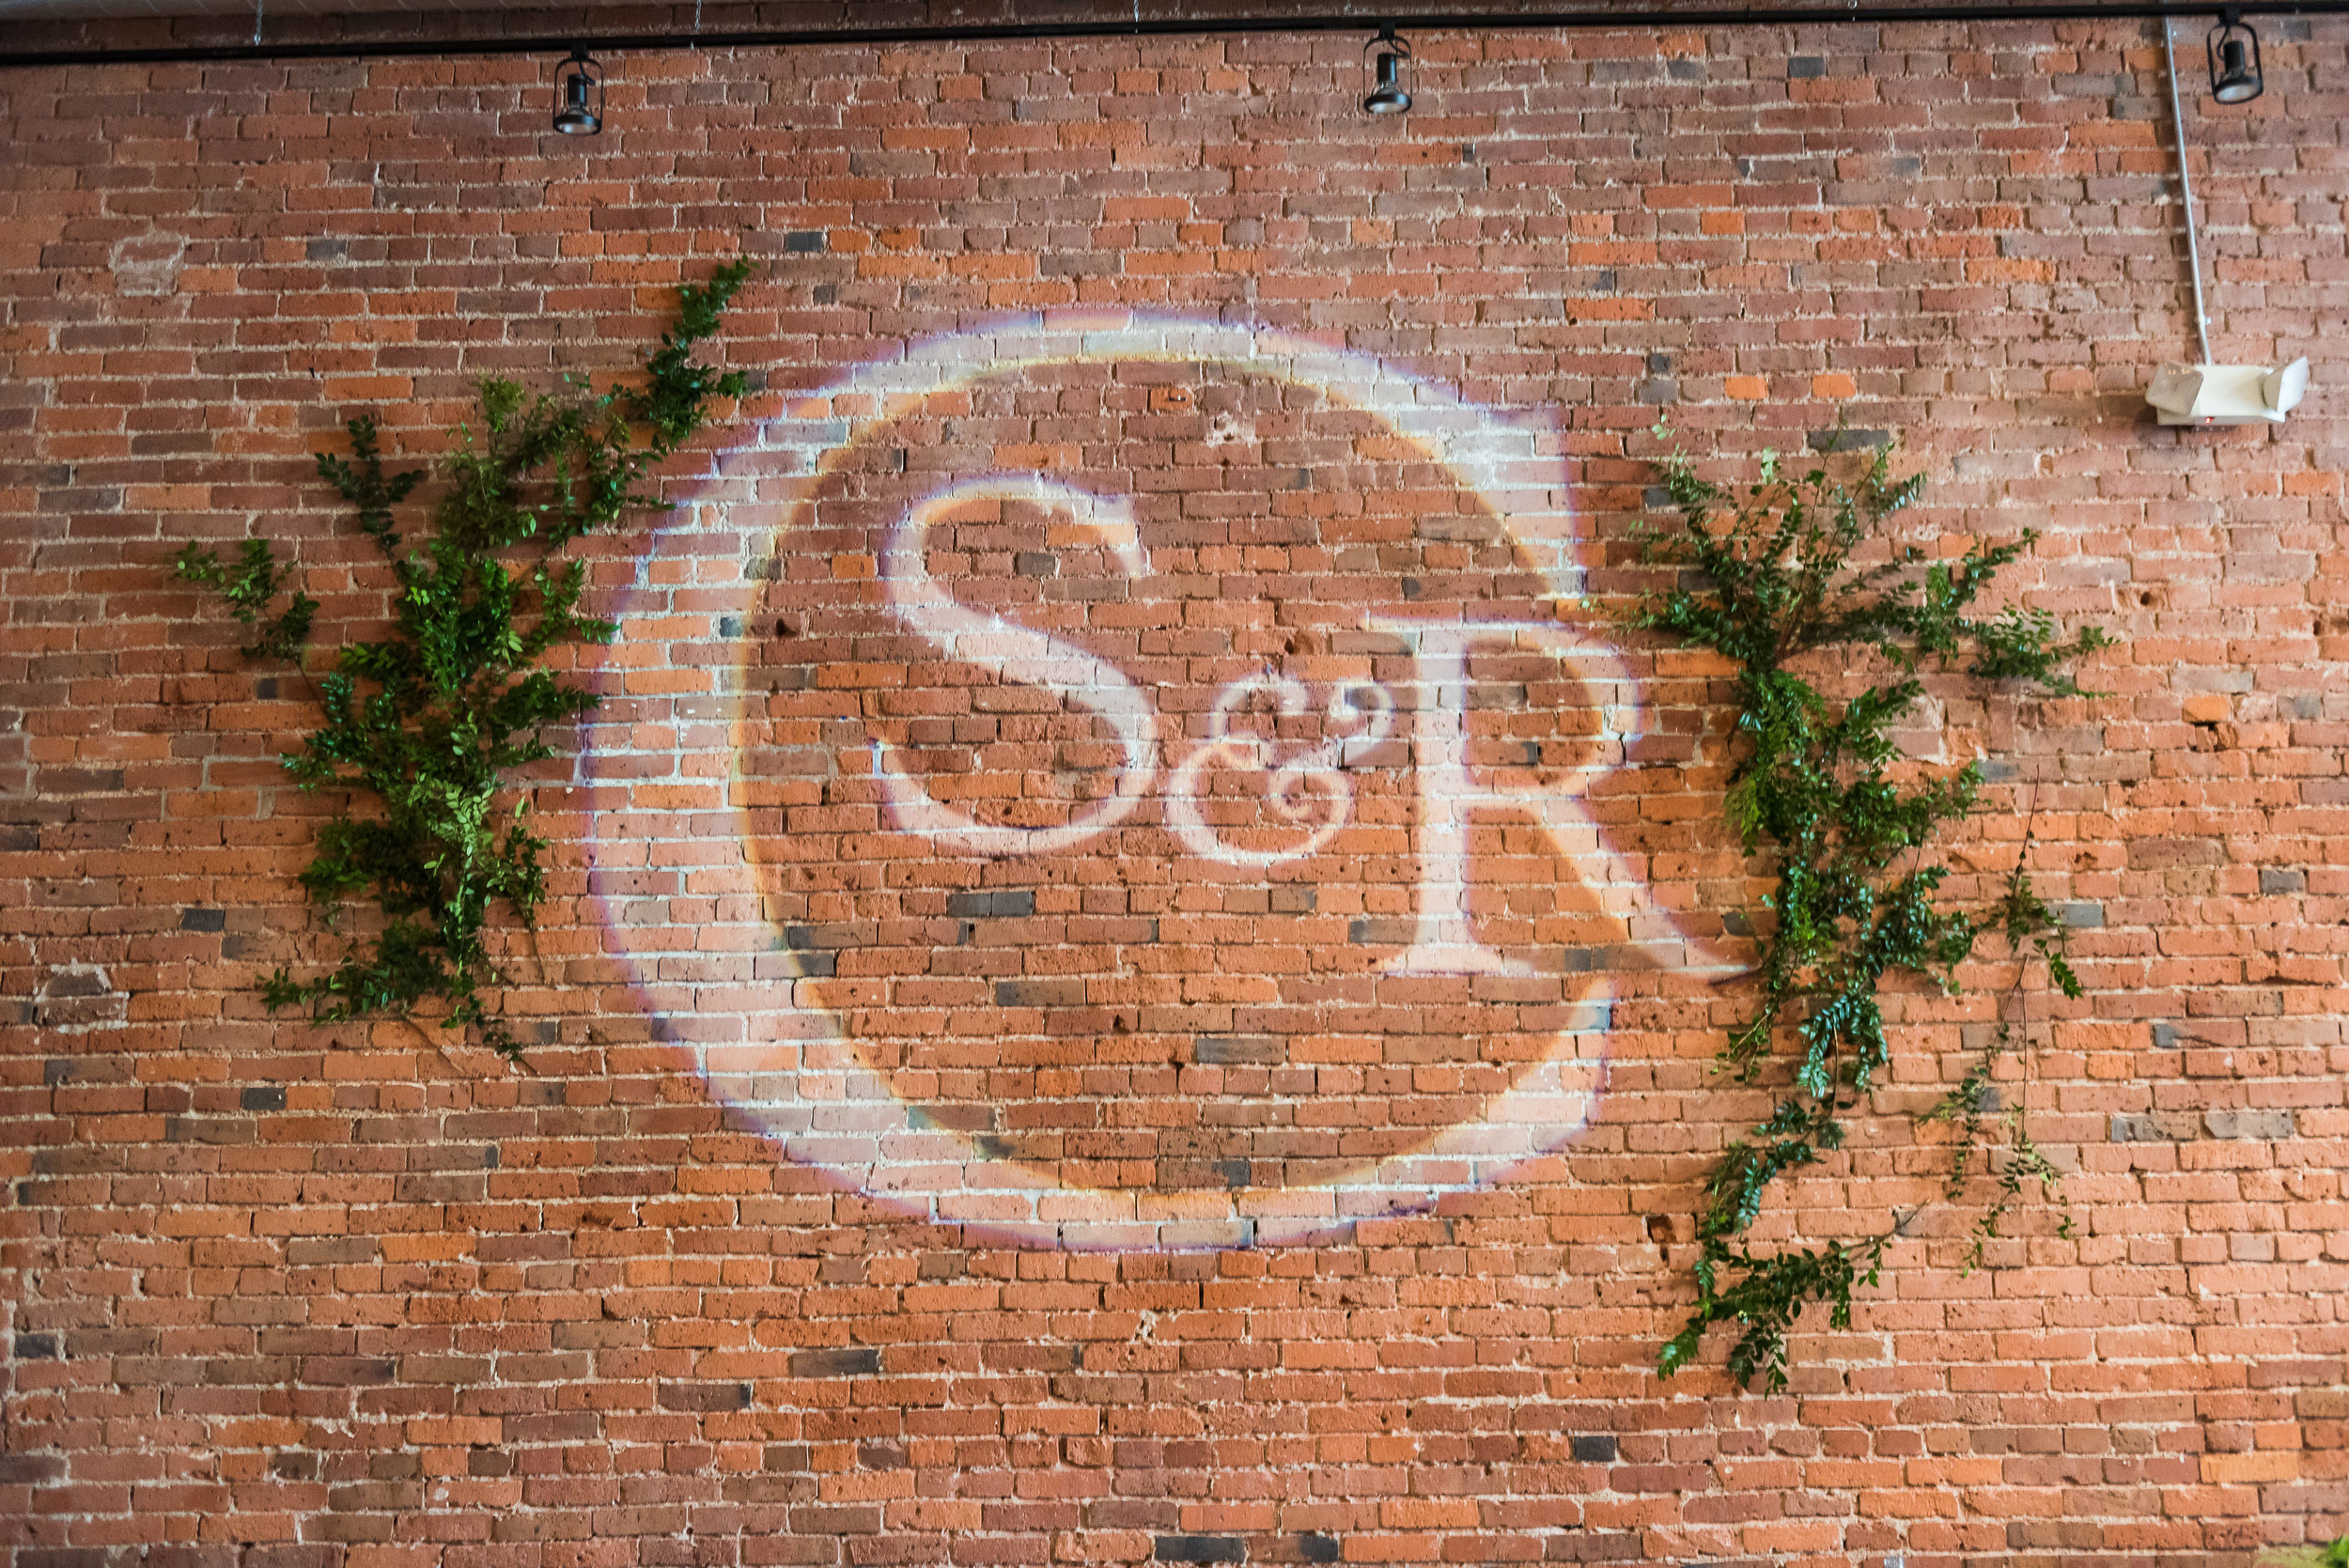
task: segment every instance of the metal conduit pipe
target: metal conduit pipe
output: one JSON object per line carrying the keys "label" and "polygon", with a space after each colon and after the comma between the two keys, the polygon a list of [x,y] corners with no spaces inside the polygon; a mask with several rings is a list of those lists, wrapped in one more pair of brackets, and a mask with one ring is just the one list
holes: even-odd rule
{"label": "metal conduit pipe", "polygon": [[[128,64],[222,63],[316,59],[404,58],[562,54],[581,46],[597,53],[970,43],[1039,39],[1325,33],[1366,35],[1381,24],[1423,32],[2007,22],[2119,21],[2217,16],[2219,4],[2150,0],[2103,4],[2053,0],[1958,0],[1949,5],[1890,5],[1715,7],[1623,6],[1533,12],[1420,12],[1181,19],[1106,18],[1081,21],[795,29],[666,30],[642,33],[537,34],[529,36],[87,48],[0,53],[0,69]],[[2335,15],[2349,12],[2349,0],[2248,0],[2233,8],[2243,15]]]}
{"label": "metal conduit pipe", "polygon": [[2186,132],[2186,126],[2177,78],[2174,41],[2170,23],[2163,21],[2162,42],[2177,155],[2180,190],[2188,250],[2189,270],[2201,365],[2212,364],[2207,314],[2205,308]]}

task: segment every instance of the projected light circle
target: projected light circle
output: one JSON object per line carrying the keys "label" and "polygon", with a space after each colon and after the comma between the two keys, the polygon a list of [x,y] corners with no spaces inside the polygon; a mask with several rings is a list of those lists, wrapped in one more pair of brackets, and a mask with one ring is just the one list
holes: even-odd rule
{"label": "projected light circle", "polygon": [[[924,341],[798,400],[719,461],[718,477],[664,529],[645,562],[613,663],[614,702],[591,743],[599,785],[629,784],[627,802],[598,808],[594,883],[641,988],[711,1092],[788,1157],[910,1214],[1037,1246],[1210,1249],[1299,1240],[1483,1188],[1555,1152],[1590,1119],[1621,957],[1679,968],[1682,941],[1591,811],[1591,786],[1620,769],[1640,712],[1634,677],[1577,613],[1582,579],[1563,464],[1526,428],[1378,359],[1252,327],[1126,313],[1025,319]],[[633,686],[716,668],[721,689],[652,725],[612,714]],[[1114,441],[1208,476],[1238,520],[1202,528],[1200,497],[1153,489]],[[1271,460],[1322,443],[1394,480],[1345,489],[1323,469]],[[1234,946],[1183,945],[1196,910]],[[1327,565],[1320,577],[1249,571],[1264,559]],[[1003,411],[1026,409],[1035,441],[1004,440]],[[1284,496],[1230,499],[1282,474]]]}

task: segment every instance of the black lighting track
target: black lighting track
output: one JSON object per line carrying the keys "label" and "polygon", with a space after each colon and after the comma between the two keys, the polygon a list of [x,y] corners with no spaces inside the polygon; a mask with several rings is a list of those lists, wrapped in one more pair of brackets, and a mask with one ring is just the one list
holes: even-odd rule
{"label": "black lighting track", "polygon": [[[1156,20],[1114,20],[922,25],[877,28],[754,29],[272,42],[78,49],[0,54],[0,69],[128,64],[227,63],[316,59],[415,58],[565,54],[579,46],[597,53],[993,42],[1020,40],[1314,33],[1372,34],[1380,24],[1422,32],[2003,22],[2036,22],[2217,18],[2228,7],[2220,0],[2198,4],[2154,0],[2132,3],[1966,3],[1949,5],[1875,5],[1678,8],[1635,6],[1533,12],[1437,12]],[[2243,15],[2334,15],[2349,12],[2349,0],[2247,0],[2231,8]]]}

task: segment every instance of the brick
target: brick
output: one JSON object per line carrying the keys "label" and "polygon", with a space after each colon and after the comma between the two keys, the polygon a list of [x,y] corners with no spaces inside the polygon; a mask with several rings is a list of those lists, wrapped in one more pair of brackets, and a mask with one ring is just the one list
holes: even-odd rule
{"label": "brick", "polygon": [[947,900],[947,913],[958,917],[1003,917],[1020,918],[1033,917],[1035,912],[1035,893],[1034,889],[1002,890],[950,894]]}
{"label": "brick", "polygon": [[745,1383],[663,1383],[659,1389],[659,1403],[663,1409],[702,1412],[748,1409],[752,1403],[751,1386]]}
{"label": "brick", "polygon": [[1275,1036],[1245,1035],[1241,1036],[1201,1036],[1195,1044],[1195,1060],[1203,1065],[1273,1064],[1285,1061],[1284,1042]]}
{"label": "brick", "polygon": [[2200,1136],[2201,1128],[2193,1119],[2174,1113],[2130,1113],[2113,1115],[2109,1121],[2108,1138],[2111,1142],[2139,1142],[2189,1140]]}
{"label": "brick", "polygon": [[2218,1139],[2272,1141],[2287,1140],[2295,1135],[2294,1113],[2287,1110],[2214,1110],[2204,1113],[2204,1123],[2210,1136]]}
{"label": "brick", "polygon": [[1085,982],[1075,979],[998,982],[993,988],[996,1005],[1008,1008],[1061,1006],[1081,1006],[1087,1001],[1088,993]]}

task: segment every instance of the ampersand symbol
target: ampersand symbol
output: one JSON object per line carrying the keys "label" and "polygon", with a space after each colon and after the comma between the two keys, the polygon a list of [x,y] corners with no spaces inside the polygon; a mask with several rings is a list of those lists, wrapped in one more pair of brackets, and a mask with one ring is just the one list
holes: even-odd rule
{"label": "ampersand symbol", "polygon": [[[1332,695],[1327,710],[1326,738],[1274,764],[1282,722],[1296,722],[1313,712],[1312,695],[1305,684],[1290,676],[1263,670],[1223,686],[1207,716],[1207,737],[1175,768],[1167,784],[1168,823],[1189,851],[1228,865],[1267,866],[1313,855],[1345,826],[1352,813],[1352,787],[1343,767],[1385,740],[1392,726],[1393,700],[1384,687],[1370,681],[1348,683]],[[1227,842],[1207,819],[1200,796],[1210,768],[1262,776],[1262,806],[1282,827],[1303,830],[1303,839],[1268,847],[1248,847]],[[1272,734],[1233,729],[1235,720],[1268,719]]]}

